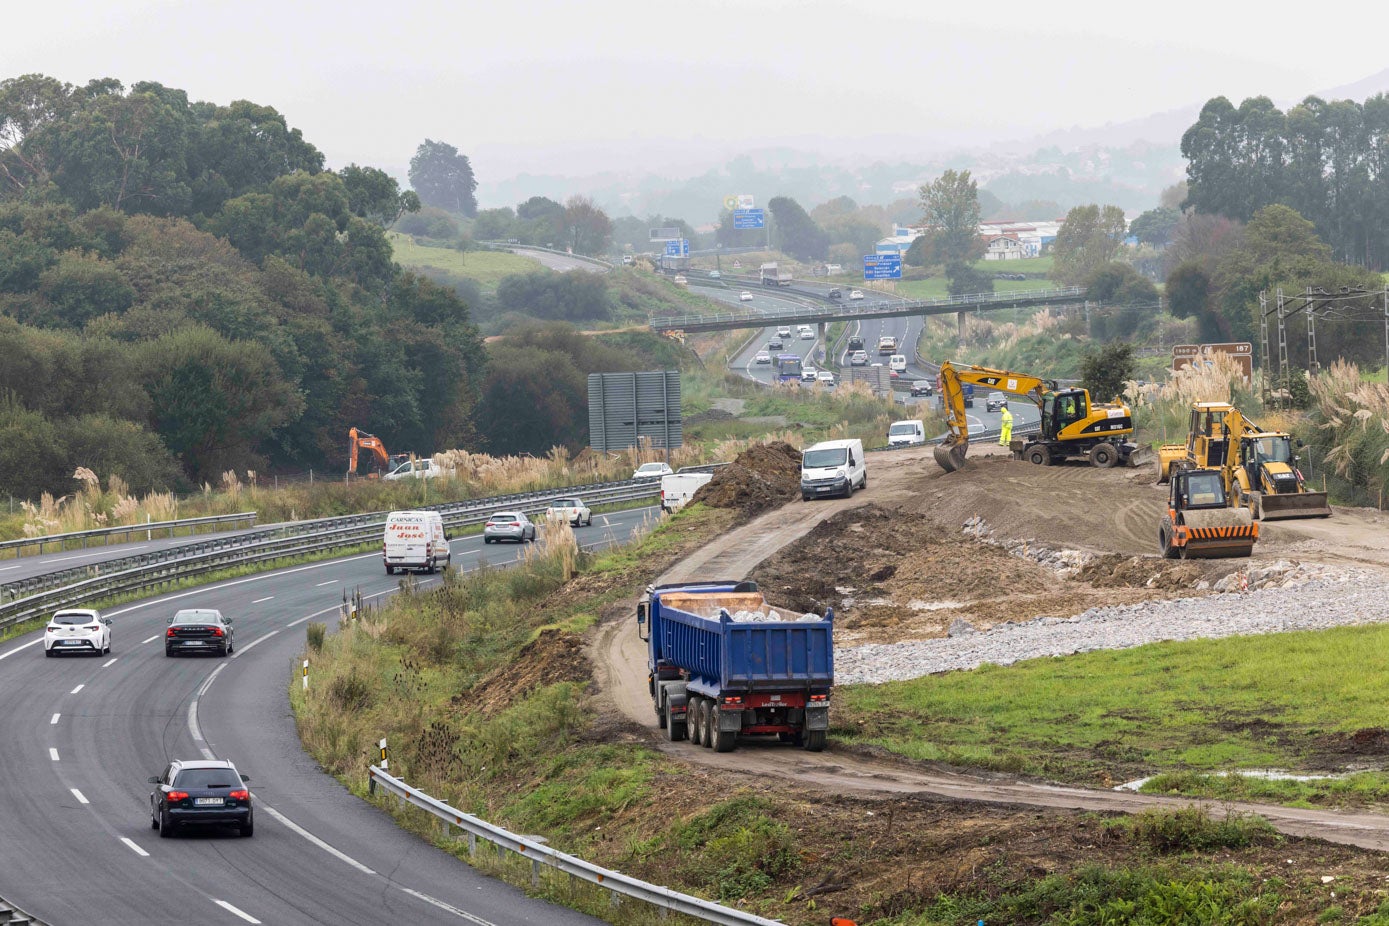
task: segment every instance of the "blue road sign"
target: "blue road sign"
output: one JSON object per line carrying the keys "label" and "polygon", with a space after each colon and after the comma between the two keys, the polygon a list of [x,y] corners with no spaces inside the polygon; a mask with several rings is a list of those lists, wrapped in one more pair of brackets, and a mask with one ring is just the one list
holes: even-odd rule
{"label": "blue road sign", "polygon": [[668,257],[689,257],[689,240],[683,238],[678,240],[666,241],[664,255]]}
{"label": "blue road sign", "polygon": [[864,256],[864,280],[888,280],[901,279],[902,275],[901,255],[876,254]]}
{"label": "blue road sign", "polygon": [[765,227],[765,211],[761,209],[737,209],[732,212],[734,230],[755,229],[761,229]]}

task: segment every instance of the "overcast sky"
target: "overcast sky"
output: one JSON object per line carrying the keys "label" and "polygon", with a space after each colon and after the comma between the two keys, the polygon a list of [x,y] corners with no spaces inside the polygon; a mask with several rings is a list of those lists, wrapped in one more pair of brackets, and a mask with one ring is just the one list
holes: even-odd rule
{"label": "overcast sky", "polygon": [[446,140],[470,156],[482,184],[526,172],[589,173],[607,168],[673,175],[705,169],[730,152],[786,144],[836,158],[873,159],[875,154],[1022,138],[1061,128],[1121,122],[1227,95],[1234,101],[1264,93],[1281,103],[1367,77],[1386,68],[1382,3],[1323,2],[1286,14],[1286,5],[1173,0],[1157,3],[897,0],[877,3],[710,0],[444,2],[103,0],[11,1],[4,8],[0,78],[37,71],[76,83],[97,77],[158,81],[215,103],[245,98],[277,108],[338,166],[354,161],[400,172],[423,137]]}

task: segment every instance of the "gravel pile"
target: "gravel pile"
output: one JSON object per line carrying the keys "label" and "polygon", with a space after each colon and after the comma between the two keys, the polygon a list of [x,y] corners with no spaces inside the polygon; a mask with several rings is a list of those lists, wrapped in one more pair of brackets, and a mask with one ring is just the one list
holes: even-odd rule
{"label": "gravel pile", "polygon": [[821,616],[813,613],[806,613],[783,618],[777,610],[762,611],[752,610],[740,610],[730,614],[731,621],[737,623],[773,623],[787,621],[791,622],[802,621],[818,621],[822,620]]}
{"label": "gravel pile", "polygon": [[[1026,622],[1001,624],[981,633],[962,620],[954,621],[946,638],[835,649],[835,680],[840,684],[877,683],[915,678],[939,672],[975,668],[986,663],[1006,665],[1026,659],[1132,647],[1159,641],[1173,641],[1302,630],[1317,630],[1346,625],[1389,622],[1389,601],[1381,576],[1317,565],[1280,562],[1253,567],[1247,572],[1248,586],[1255,590],[1090,609],[1071,618],[1041,617]],[[1239,586],[1238,574],[1221,580],[1216,586]]]}

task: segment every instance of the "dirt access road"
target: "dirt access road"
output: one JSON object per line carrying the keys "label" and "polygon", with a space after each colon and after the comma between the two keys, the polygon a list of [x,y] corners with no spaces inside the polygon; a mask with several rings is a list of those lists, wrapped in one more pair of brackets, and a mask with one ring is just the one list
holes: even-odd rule
{"label": "dirt access road", "polygon": [[[1382,515],[1375,511],[1338,509],[1333,519],[1264,524],[1253,560],[1171,564],[1156,557],[1156,526],[1164,495],[1151,469],[1097,470],[1082,466],[1044,467],[1008,460],[991,448],[973,447],[970,467],[947,476],[932,462],[929,449],[870,455],[870,487],[850,499],[807,503],[792,501],[719,538],[661,576],[657,582],[745,578],[776,562],[787,582],[834,584],[829,564],[845,558],[862,579],[877,547],[918,532],[957,541],[967,520],[979,518],[1000,536],[1084,552],[1103,566],[1066,599],[1074,614],[1095,602],[1202,593],[1188,589],[1193,580],[1281,559],[1389,571],[1389,552]],[[630,610],[601,626],[589,652],[603,693],[623,722],[641,729],[652,746],[676,758],[727,774],[785,778],[827,792],[879,797],[908,794],[1017,806],[1116,812],[1191,805],[1193,800],[947,772],[834,750],[819,754],[747,740],[728,755],[666,740],[656,724],[647,688],[645,652]],[[1005,552],[981,574],[970,565],[993,549],[965,539],[953,555],[949,544],[930,543],[932,560],[919,569],[902,568],[875,588],[895,599],[918,592],[925,570],[950,586],[933,594],[948,596],[955,609],[923,609],[906,625],[891,628],[892,637],[942,635],[951,611],[969,614],[977,627],[1002,619],[1025,620],[1043,613],[1058,614],[1056,597],[1032,593],[1030,581],[1056,581],[1055,572]],[[1258,813],[1284,833],[1379,850],[1389,849],[1389,816],[1223,802],[1207,809]],[[835,515],[867,505],[888,510],[901,528],[875,533],[851,522],[836,532],[824,530]],[[850,633],[870,640],[884,632],[871,604],[851,601],[844,618]],[[799,551],[805,567],[797,571],[793,545],[807,534],[816,534],[813,548]],[[1015,585],[1000,570],[1015,567],[1028,580]],[[898,604],[876,606],[879,613],[914,613]],[[1163,575],[1175,575],[1187,591],[1174,591]],[[776,602],[776,586],[763,585]]]}

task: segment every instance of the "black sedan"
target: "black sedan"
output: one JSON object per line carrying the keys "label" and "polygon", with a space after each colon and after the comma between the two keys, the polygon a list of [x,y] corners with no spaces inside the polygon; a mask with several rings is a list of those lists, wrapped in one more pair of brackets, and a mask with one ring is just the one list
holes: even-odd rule
{"label": "black sedan", "polygon": [[166,630],[165,641],[166,657],[182,653],[211,653],[224,657],[234,651],[232,621],[214,609],[188,609],[178,611],[170,620]]}
{"label": "black sedan", "polygon": [[174,759],[161,774],[147,780],[157,788],[150,794],[151,828],[158,830],[161,837],[170,837],[186,826],[232,826],[237,828],[241,837],[253,836],[253,814],[250,791],[245,787],[251,778],[239,774],[232,762],[215,760],[182,761]]}
{"label": "black sedan", "polygon": [[911,383],[910,392],[911,396],[929,396],[933,394],[934,390],[934,386],[932,382],[928,380],[916,380]]}

